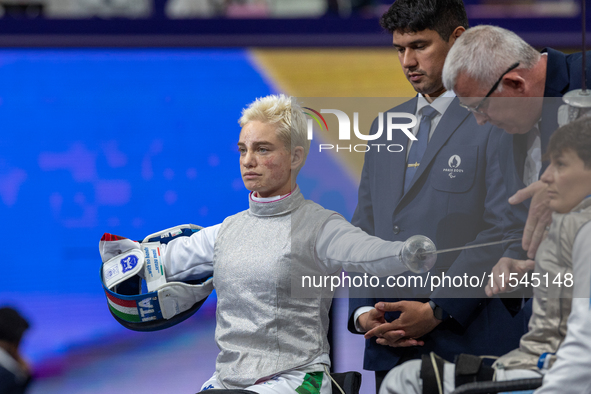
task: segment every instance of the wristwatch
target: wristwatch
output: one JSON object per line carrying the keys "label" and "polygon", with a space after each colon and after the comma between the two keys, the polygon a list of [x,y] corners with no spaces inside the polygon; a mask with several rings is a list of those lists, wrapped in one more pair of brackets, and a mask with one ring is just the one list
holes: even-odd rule
{"label": "wristwatch", "polygon": [[437,305],[434,301],[431,300],[428,302],[433,311],[433,314],[436,319],[441,320],[446,320],[449,316],[449,314],[444,311],[441,307]]}

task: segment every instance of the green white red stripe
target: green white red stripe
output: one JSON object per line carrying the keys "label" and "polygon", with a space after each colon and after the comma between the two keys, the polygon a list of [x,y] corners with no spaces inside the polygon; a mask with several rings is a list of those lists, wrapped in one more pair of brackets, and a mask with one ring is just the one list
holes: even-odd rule
{"label": "green white red stripe", "polygon": [[120,318],[126,321],[131,322],[139,322],[141,321],[138,310],[136,301],[131,301],[119,299],[113,296],[107,292],[105,292],[106,294],[111,312]]}
{"label": "green white red stripe", "polygon": [[[161,260],[160,267],[161,275],[163,275],[164,277],[163,266],[162,262]],[[160,248],[157,248],[158,256],[161,257],[160,252]]]}

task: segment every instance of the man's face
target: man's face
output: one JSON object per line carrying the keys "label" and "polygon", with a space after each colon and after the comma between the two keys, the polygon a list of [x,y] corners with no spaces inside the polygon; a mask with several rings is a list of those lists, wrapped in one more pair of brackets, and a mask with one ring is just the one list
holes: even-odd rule
{"label": "man's face", "polygon": [[256,192],[258,197],[269,197],[291,193],[291,155],[283,143],[278,138],[275,126],[257,121],[250,121],[242,128],[238,144],[240,155],[240,165],[242,178],[245,186],[248,190]]}
{"label": "man's face", "polygon": [[558,156],[551,159],[551,163],[540,179],[547,184],[547,192],[550,199],[549,205],[552,210],[559,213],[565,213],[569,212],[587,196],[591,193],[591,169],[586,168],[583,162],[574,150],[567,149]]}
{"label": "man's face", "polygon": [[463,72],[459,72],[454,90],[461,103],[471,108],[478,108],[477,112],[473,112],[478,124],[482,125],[488,122],[502,129],[511,134],[525,134],[536,124],[540,117],[543,98],[529,97],[521,90],[505,83],[501,92],[497,89],[486,98],[485,97],[493,86],[485,86],[479,81]]}
{"label": "man's face", "polygon": [[451,36],[448,42],[444,41],[438,33],[433,30],[426,29],[415,33],[411,32],[406,33],[396,32],[393,33],[393,44],[398,52],[398,57],[406,77],[416,91],[425,95],[436,97],[445,91],[442,81],[442,69],[448,52],[455,41],[455,37]]}

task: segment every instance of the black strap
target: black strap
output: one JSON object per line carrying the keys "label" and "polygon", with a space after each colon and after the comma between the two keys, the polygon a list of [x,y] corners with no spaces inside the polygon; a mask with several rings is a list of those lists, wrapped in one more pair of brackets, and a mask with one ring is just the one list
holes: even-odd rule
{"label": "black strap", "polygon": [[508,392],[528,390],[534,390],[542,385],[543,378],[534,378],[530,379],[521,379],[508,381],[480,382],[470,383],[456,389],[450,394],[490,394],[504,392]]}
{"label": "black strap", "polygon": [[491,381],[494,374],[494,370],[491,366],[483,365],[483,360],[481,357],[467,354],[461,354],[456,357],[455,378],[455,387],[459,387],[465,384],[474,382]]}
{"label": "black strap", "polygon": [[[336,384],[341,387],[345,394],[359,394],[362,378],[361,373],[354,371],[342,373],[332,373],[331,375],[335,382],[331,382],[332,388],[332,393],[341,393],[335,385],[336,381]],[[331,377],[326,376],[327,379]]]}
{"label": "black strap", "polygon": [[[439,381],[441,382],[441,386],[443,389],[443,372],[444,360],[432,352],[430,355],[422,355],[422,361],[420,374],[423,384],[423,394],[444,394],[439,389],[439,387],[435,368],[437,368],[437,372],[439,376]],[[434,359],[435,363],[432,363]],[[433,358],[430,356],[433,355]]]}

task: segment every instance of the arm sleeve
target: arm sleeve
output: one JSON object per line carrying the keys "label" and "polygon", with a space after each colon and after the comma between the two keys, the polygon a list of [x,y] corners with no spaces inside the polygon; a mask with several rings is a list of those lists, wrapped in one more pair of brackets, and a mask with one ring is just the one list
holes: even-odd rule
{"label": "arm sleeve", "polygon": [[369,312],[374,308],[368,306],[364,306],[359,308],[355,310],[353,316],[354,326],[355,330],[359,333],[365,333],[366,331],[361,328],[358,322],[359,317],[363,314]]}
{"label": "arm sleeve", "polygon": [[[524,228],[528,215],[530,200],[524,202],[516,205],[509,204],[508,199],[518,190],[517,186],[514,190],[508,190],[506,186],[511,185],[518,186],[519,180],[514,178],[518,176],[515,167],[513,152],[515,141],[514,136],[507,134],[501,130],[496,130],[499,134],[499,149],[503,154],[499,152],[498,156],[500,160],[498,164],[503,177],[505,193],[502,203],[503,203],[502,217],[503,239],[522,239]],[[506,257],[519,260],[527,260],[527,253],[523,250],[521,241],[506,243],[503,257]]]}
{"label": "arm sleeve", "polygon": [[573,262],[574,292],[576,297],[583,293],[587,294],[584,298],[573,298],[571,311],[567,324],[567,333],[564,341],[557,351],[557,360],[544,377],[542,387],[534,394],[567,393],[591,393],[591,380],[588,375],[591,370],[591,316],[589,292],[591,277],[591,230],[591,221],[583,226],[577,235],[573,247]]}
{"label": "arm sleeve", "polygon": [[215,240],[217,236],[221,224],[204,228],[189,237],[180,237],[171,241],[167,245],[162,245],[161,250],[164,246],[164,263],[166,270],[167,281],[199,279],[209,276],[213,273],[213,260]]}
{"label": "arm sleeve", "polygon": [[364,272],[371,275],[380,276],[396,275],[408,270],[404,264],[397,258],[404,242],[393,242],[385,241],[375,236],[371,236],[354,226],[338,215],[332,215],[325,223],[318,236],[316,243],[316,253],[321,267],[326,272],[332,274],[343,269],[349,272]]}

